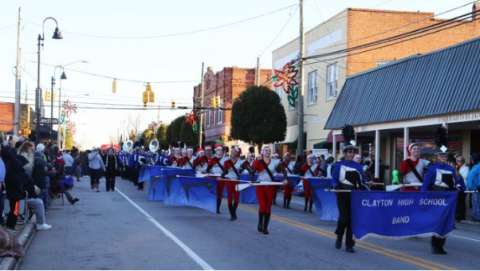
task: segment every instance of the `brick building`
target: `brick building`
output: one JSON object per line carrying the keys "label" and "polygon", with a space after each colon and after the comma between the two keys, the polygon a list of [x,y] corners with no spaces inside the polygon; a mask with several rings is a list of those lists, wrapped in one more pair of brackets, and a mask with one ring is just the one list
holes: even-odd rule
{"label": "brick building", "polygon": [[[212,107],[212,98],[216,96],[220,96],[220,107],[231,108],[235,99],[245,90],[249,87],[255,84],[255,68],[226,67],[215,73],[210,66],[204,76],[204,106]],[[238,142],[231,142],[230,136],[231,118],[231,110],[207,110],[204,115],[204,134],[206,143],[220,141],[230,145]],[[270,85],[271,70],[260,69],[260,84]],[[200,89],[201,85],[194,86],[194,104],[200,106]]]}
{"label": "brick building", "polygon": [[[0,102],[0,132],[8,134],[12,134],[14,129],[14,103],[4,102]],[[33,118],[33,113],[29,105],[21,104],[20,111],[20,134],[29,135],[31,131],[31,121]]]}
{"label": "brick building", "polygon": [[[441,31],[374,50],[348,55],[336,55],[328,59],[314,59],[306,61],[305,65],[304,90],[304,103],[306,142],[306,148],[311,149],[320,146],[328,146],[332,141],[332,135],[324,128],[328,117],[347,77],[408,56],[426,53],[453,45],[480,35],[480,22],[476,20],[466,20],[456,27]],[[320,24],[305,34],[306,57],[350,48],[438,23],[443,20],[434,18],[434,14],[429,12],[418,12],[379,10],[348,8]],[[273,51],[272,63],[274,69],[280,69],[287,62],[297,58],[299,50],[298,38]],[[276,89],[286,109],[287,117],[287,133],[284,143],[293,143],[297,138],[298,130],[296,108],[288,106],[286,95],[280,89]],[[474,10],[480,7],[473,5]],[[288,146],[284,144],[283,149]]]}

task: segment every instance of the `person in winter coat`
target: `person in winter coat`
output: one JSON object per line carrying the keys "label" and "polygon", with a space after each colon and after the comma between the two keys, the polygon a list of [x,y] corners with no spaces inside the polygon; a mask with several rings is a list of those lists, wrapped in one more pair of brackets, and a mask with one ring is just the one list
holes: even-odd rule
{"label": "person in winter coat", "polygon": [[111,191],[115,191],[115,180],[119,167],[117,156],[115,154],[113,149],[109,149],[105,159],[106,177],[106,190],[107,192]]}
{"label": "person in winter coat", "polygon": [[99,187],[99,182],[100,178],[105,170],[105,166],[102,158],[98,150],[96,149],[91,151],[88,155],[89,165],[89,169],[91,181],[91,187],[92,191],[94,189],[98,192],[100,192]]}

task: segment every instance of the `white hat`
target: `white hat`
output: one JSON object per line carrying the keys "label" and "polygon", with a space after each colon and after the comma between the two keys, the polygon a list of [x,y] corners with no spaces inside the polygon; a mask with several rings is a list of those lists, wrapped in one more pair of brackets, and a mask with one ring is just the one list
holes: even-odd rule
{"label": "white hat", "polygon": [[38,145],[37,143],[36,150],[38,152],[43,152],[45,149],[45,145],[41,143],[39,143]]}

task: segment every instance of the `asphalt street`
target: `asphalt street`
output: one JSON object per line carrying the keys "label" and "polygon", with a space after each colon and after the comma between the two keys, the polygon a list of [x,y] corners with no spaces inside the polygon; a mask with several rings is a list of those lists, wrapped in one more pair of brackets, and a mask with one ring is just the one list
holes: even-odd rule
{"label": "asphalt street", "polygon": [[405,240],[391,240],[371,237],[357,242],[356,253],[352,254],[334,248],[334,223],[320,221],[314,214],[304,213],[302,199],[295,199],[291,210],[274,207],[269,235],[259,234],[256,229],[257,216],[256,205],[241,205],[238,212],[239,219],[231,223],[225,204],[220,215],[194,208],[166,206],[160,202],[147,201],[146,192],[137,191],[131,183],[118,179],[116,192],[92,192],[86,179],[75,185],[73,192],[80,200],[74,207],[57,199],[47,213],[48,222],[54,226],[50,231],[38,232],[21,264],[21,269],[451,269],[478,269],[480,265],[480,225],[459,224],[449,237],[446,244],[447,256],[430,255],[429,238],[413,238]]}

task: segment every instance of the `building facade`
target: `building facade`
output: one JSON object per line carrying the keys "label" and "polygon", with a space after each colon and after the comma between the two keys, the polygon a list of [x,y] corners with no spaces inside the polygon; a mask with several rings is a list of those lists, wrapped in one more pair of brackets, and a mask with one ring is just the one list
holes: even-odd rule
{"label": "building facade", "polygon": [[[306,134],[306,146],[308,150],[324,143],[331,143],[333,138],[329,131],[324,129],[328,117],[334,106],[347,77],[360,72],[412,55],[423,54],[439,49],[479,36],[480,32],[480,23],[475,20],[468,20],[455,27],[413,39],[406,40],[395,44],[388,44],[377,49],[353,54],[338,54],[331,57],[305,60],[304,65],[305,69],[304,80],[304,130]],[[354,47],[438,23],[442,21],[434,18],[434,13],[359,9],[350,8],[341,12],[305,33],[305,47],[306,57]],[[298,38],[273,51],[272,64],[274,69],[280,69],[288,62],[297,58],[299,54]],[[284,143],[293,143],[298,137],[297,109],[288,105],[287,98],[281,89],[275,89],[282,99],[287,115],[287,134]]]}
{"label": "building facade", "polygon": [[[256,69],[252,68],[224,67],[221,71],[215,72],[210,66],[204,75],[204,88],[203,103],[204,107],[213,107],[213,101],[214,97],[219,97],[219,108],[224,108],[231,109],[234,101],[239,95],[249,87],[255,85]],[[227,144],[234,144],[239,143],[230,139],[231,119],[231,110],[215,109],[217,110],[204,110],[203,115],[204,117],[203,126],[205,138],[205,143],[221,142]],[[270,86],[271,70],[261,69],[259,81],[261,85]],[[194,105],[200,106],[201,85],[194,86]]]}
{"label": "building facade", "polygon": [[346,124],[354,127],[361,152],[375,161],[375,174],[377,178],[389,181],[392,169],[398,168],[400,161],[406,158],[408,144],[414,142],[420,145],[422,154],[426,158],[433,158],[436,149],[435,140],[436,131],[441,125],[448,128],[448,148],[450,153],[464,156],[468,162],[471,153],[480,153],[480,76],[480,40],[479,38],[427,54],[410,57],[349,77],[345,83],[337,102],[326,124],[326,128],[333,130],[333,134],[339,134]]}
{"label": "building facade", "polygon": [[[14,103],[4,102],[0,102],[0,132],[8,134],[12,134],[14,129]],[[26,136],[30,135],[32,127],[33,113],[29,105],[21,104],[20,111],[20,127],[19,134]]]}

